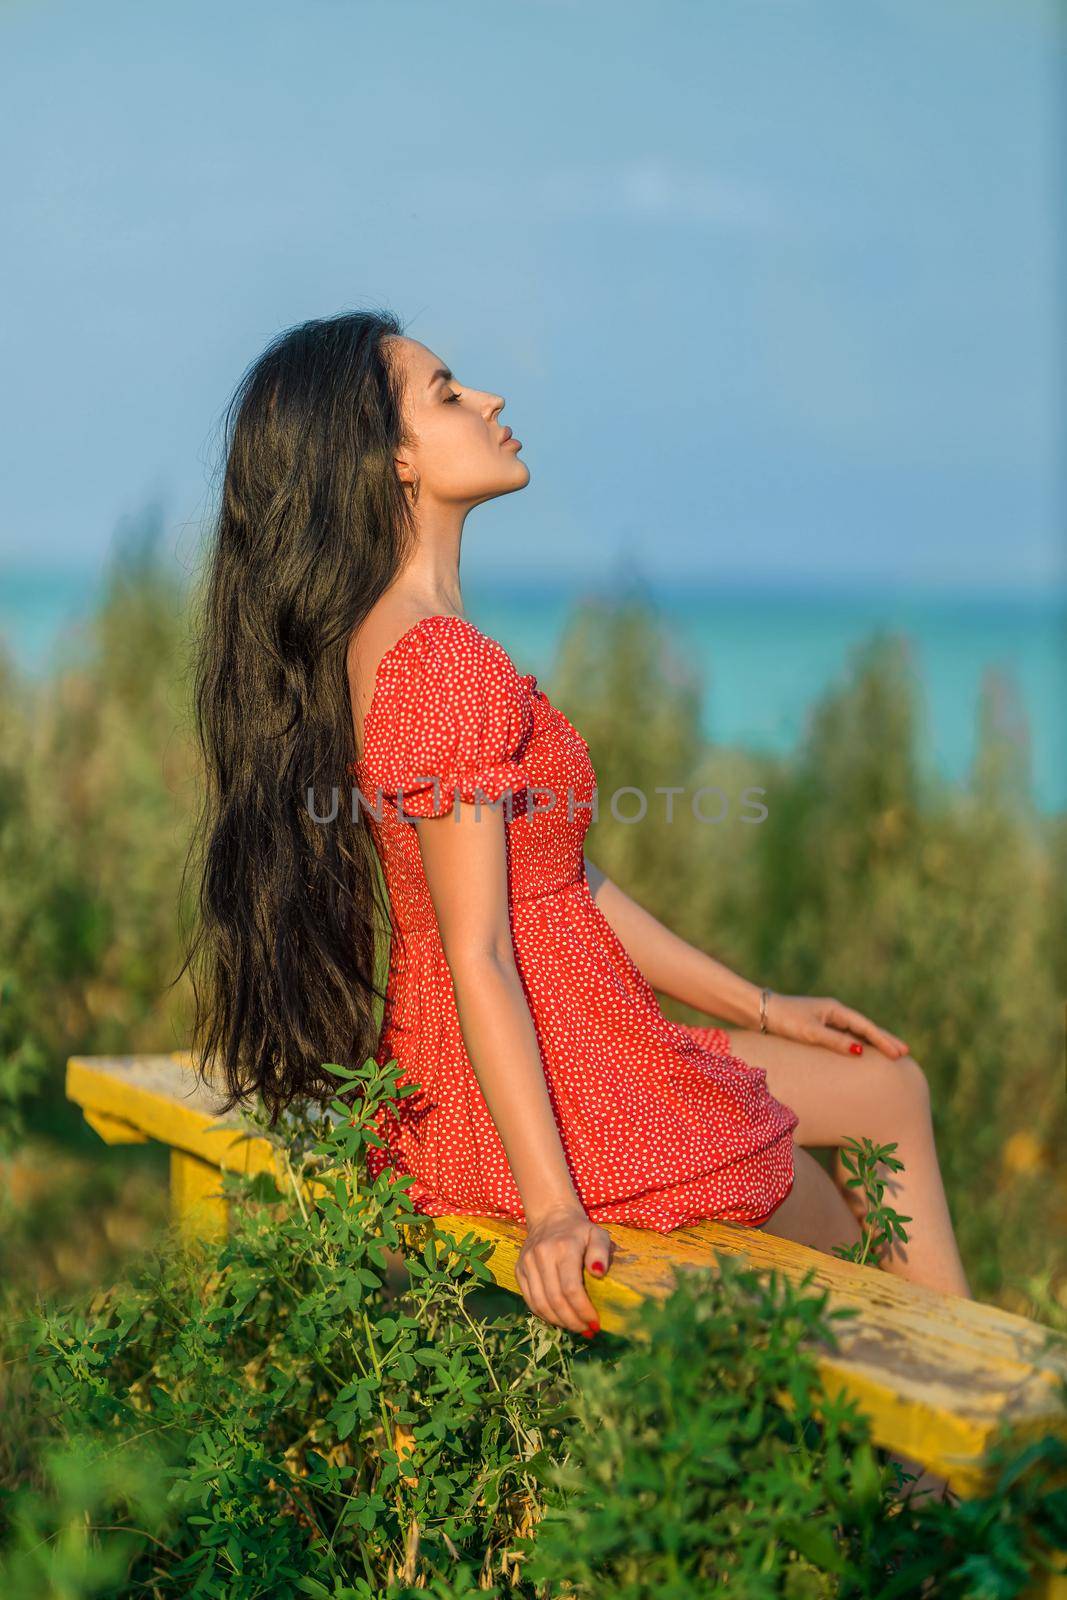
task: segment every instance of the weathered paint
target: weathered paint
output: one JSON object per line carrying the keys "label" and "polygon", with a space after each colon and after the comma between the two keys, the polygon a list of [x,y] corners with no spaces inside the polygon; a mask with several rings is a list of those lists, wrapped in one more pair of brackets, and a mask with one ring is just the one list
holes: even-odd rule
{"label": "weathered paint", "polygon": [[228,1230],[228,1204],[221,1194],[221,1172],[218,1167],[182,1150],[172,1149],[170,1155],[170,1193],[172,1214],[182,1233],[189,1237],[224,1238]]}

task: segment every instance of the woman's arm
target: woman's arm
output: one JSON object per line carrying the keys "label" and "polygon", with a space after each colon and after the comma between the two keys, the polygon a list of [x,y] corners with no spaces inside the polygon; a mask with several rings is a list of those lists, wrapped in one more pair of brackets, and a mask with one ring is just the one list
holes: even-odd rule
{"label": "woman's arm", "polygon": [[759,1026],[761,989],[673,932],[627,894],[585,857],[586,873],[594,901],[640,971],[654,989],[704,1012],[744,1026]]}
{"label": "woman's arm", "polygon": [[591,1337],[600,1324],[585,1284],[585,1272],[606,1272],[614,1252],[610,1233],[590,1219],[574,1188],[555,1117],[533,1020],[516,964],[510,924],[505,819],[496,807],[456,802],[455,811],[417,821],[418,843],[453,985],[460,1027],[468,1055],[498,1133],[522,1203],[527,1232],[514,1266],[516,1281],[532,1311],[551,1323]]}
{"label": "woman's arm", "polygon": [[421,855],[453,984],[459,1022],[467,1052],[502,1143],[530,1226],[555,1210],[584,1212],[574,1188],[552,1109],[533,1020],[515,962],[509,916],[504,817],[495,807],[462,804],[458,821],[453,812],[416,822]]}

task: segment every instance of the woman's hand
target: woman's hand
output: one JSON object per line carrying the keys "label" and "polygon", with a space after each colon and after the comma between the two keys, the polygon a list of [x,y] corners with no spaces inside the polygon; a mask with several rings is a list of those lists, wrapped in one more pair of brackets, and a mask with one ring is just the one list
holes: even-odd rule
{"label": "woman's hand", "polygon": [[527,1232],[516,1266],[516,1277],[523,1295],[531,1310],[545,1321],[591,1337],[599,1328],[599,1317],[584,1287],[584,1272],[602,1268],[594,1274],[601,1277],[610,1267],[614,1244],[606,1230],[592,1222],[580,1205],[556,1207],[528,1221]]}
{"label": "woman's hand", "polygon": [[766,1019],[768,1032],[775,1035],[824,1046],[840,1053],[859,1054],[860,1040],[868,1040],[893,1060],[907,1053],[909,1047],[903,1040],[876,1025],[864,1015],[832,998],[783,995],[772,991],[767,998]]}

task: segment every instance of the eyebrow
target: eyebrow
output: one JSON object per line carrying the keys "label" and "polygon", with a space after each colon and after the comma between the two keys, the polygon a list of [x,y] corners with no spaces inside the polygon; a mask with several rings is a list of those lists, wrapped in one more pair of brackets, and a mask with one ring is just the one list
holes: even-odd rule
{"label": "eyebrow", "polygon": [[448,369],[444,367],[438,367],[432,375],[427,386],[430,387],[439,379],[446,381],[453,381],[454,374]]}

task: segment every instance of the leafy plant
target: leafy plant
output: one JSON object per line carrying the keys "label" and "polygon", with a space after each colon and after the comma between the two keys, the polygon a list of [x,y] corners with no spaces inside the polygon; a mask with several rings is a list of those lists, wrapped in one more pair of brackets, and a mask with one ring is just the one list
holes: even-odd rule
{"label": "leafy plant", "polygon": [[[393,1089],[388,1070],[338,1071],[338,1102],[297,1111],[276,1134],[284,1180],[232,1181],[234,1225],[225,1246],[186,1249],[170,1238],[124,1273],[117,1260],[143,1238],[128,1214],[158,1215],[162,1202],[134,1185],[99,1273],[112,1287],[25,1305],[35,1283],[72,1295],[87,1256],[80,1224],[128,1173],[154,1183],[149,1150],[77,1148],[81,1122],[62,1100],[62,1064],[72,1052],[171,1050],[186,1037],[174,901],[197,782],[189,733],[185,596],[147,544],[119,557],[91,636],[37,687],[0,665],[0,1118],[19,1157],[37,1152],[5,1199],[0,1265],[9,1315],[0,1352],[0,1542],[4,1600],[109,1596],[439,1596],[498,1593],[583,1600],[724,1589],[739,1595],[921,1595],[1008,1600],[1065,1544],[1064,1447],[1051,1440],[1005,1455],[996,1492],[956,1506],[907,1506],[856,1413],[826,1409],[808,1383],[807,1350],[834,1332],[812,1291],[710,1266],[640,1313],[645,1339],[601,1335],[589,1345],[541,1322],[489,1279],[485,1245],[445,1241],[412,1210],[396,1174],[367,1181],[368,1112]],[[779,759],[711,745],[702,736],[699,691],[665,672],[657,630],[639,607],[608,614],[584,653],[576,630],[551,687],[592,742],[604,796],[614,783],[761,786],[771,809],[768,828],[703,828],[679,808],[676,827],[615,826],[605,805],[591,852],[601,866],[696,944],[722,929],[722,959],[791,991],[837,992],[911,1039],[932,1085],[939,1151],[977,1292],[1064,1328],[1067,1280],[1049,1244],[1063,1229],[1053,1158],[1067,1131],[1067,1103],[1057,1091],[1067,818],[1038,818],[990,754],[986,718],[970,793],[927,783],[918,764],[919,715],[899,641],[873,642],[815,708],[796,754]],[[904,1225],[878,1187],[894,1146],[851,1146],[866,1232],[853,1258],[872,1262]],[[654,707],[650,720],[618,715],[619,701]],[[788,1370],[798,1394],[771,1382]]]}
{"label": "leafy plant", "polygon": [[861,1225],[862,1239],[849,1246],[833,1246],[833,1254],[863,1265],[880,1263],[883,1251],[896,1240],[906,1244],[908,1236],[904,1224],[912,1219],[886,1205],[884,1199],[887,1181],[883,1174],[902,1171],[904,1164],[892,1154],[898,1144],[879,1145],[865,1137],[860,1140],[846,1138],[840,1148],[841,1165],[852,1175],[845,1180],[847,1187],[864,1191],[865,1211]]}
{"label": "leafy plant", "polygon": [[907,1595],[930,1577],[938,1595],[1006,1600],[1019,1592],[1063,1527],[1064,1501],[1051,1476],[1062,1461],[1051,1442],[1008,1462],[997,1497],[962,1507],[915,1508],[896,1497],[896,1473],[871,1443],[866,1420],[853,1403],[823,1395],[812,1352],[837,1332],[824,1293],[723,1260],[681,1277],[665,1300],[643,1303],[628,1338],[603,1334],[591,1345],[541,1321],[491,1280],[486,1242],[445,1237],[410,1206],[406,1180],[389,1167],[371,1182],[365,1165],[378,1105],[413,1091],[371,1060],[360,1073],[333,1066],[340,1090],[331,1106],[299,1108],[275,1131],[281,1178],[231,1179],[234,1223],[225,1244],[185,1248],[173,1237],[126,1281],[66,1310],[42,1304],[22,1336],[33,1356],[23,1377],[37,1422],[31,1463],[2,1495],[4,1600],[150,1595],[157,1597],[355,1596],[363,1600],[515,1594],[533,1600],[648,1600],[728,1589],[743,1596]]}

